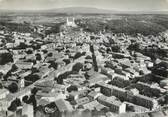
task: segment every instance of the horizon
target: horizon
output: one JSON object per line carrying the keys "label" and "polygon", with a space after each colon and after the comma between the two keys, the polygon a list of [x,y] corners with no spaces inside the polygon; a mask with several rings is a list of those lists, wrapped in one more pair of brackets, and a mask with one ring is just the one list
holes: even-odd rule
{"label": "horizon", "polygon": [[168,0],[91,0],[93,1],[85,0],[86,1],[82,0],[0,0],[0,9],[3,10],[9,10],[28,11],[36,11],[45,10],[56,9],[65,8],[76,7],[91,8],[95,8],[104,10],[125,11],[143,11],[141,12],[150,11],[168,11]]}
{"label": "horizon", "polygon": [[[38,12],[36,13],[41,12],[50,12],[54,13],[54,11],[54,10],[58,10],[59,11],[55,11],[55,13],[78,13],[82,12],[78,10],[81,8],[81,10],[88,10],[86,11],[83,11],[83,13],[98,13],[102,12],[100,13],[114,14],[112,13],[116,14],[114,13],[119,14],[133,14],[131,13],[135,14],[133,13],[137,14],[135,13],[142,14],[153,14],[157,13],[155,14],[161,13],[168,14],[168,10],[150,10],[146,11],[134,10],[124,11],[124,10],[122,11],[110,9],[106,9],[93,7],[82,7],[76,6],[73,6],[69,7],[61,7],[57,8],[43,9],[33,10],[35,9],[26,9],[22,10],[16,9],[15,10],[9,9],[1,9],[0,7],[0,12],[26,12],[24,13],[28,12],[26,13],[31,12],[29,13]],[[91,9],[91,10],[95,10],[93,11],[87,12]],[[72,11],[67,11],[67,10],[71,10]]]}

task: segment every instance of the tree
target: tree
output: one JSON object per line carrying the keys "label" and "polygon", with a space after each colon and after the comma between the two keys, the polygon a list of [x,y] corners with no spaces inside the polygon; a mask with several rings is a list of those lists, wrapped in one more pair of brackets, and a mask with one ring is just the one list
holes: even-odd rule
{"label": "tree", "polygon": [[90,53],[91,51],[94,55],[94,49],[93,45],[90,45]]}
{"label": "tree", "polygon": [[94,54],[92,54],[93,62],[94,69],[97,73],[98,71],[98,67],[96,57]]}
{"label": "tree", "polygon": [[51,57],[53,56],[53,53],[47,53],[49,54],[46,56]]}
{"label": "tree", "polygon": [[2,83],[0,83],[0,89],[4,88],[3,87]]}
{"label": "tree", "polygon": [[56,77],[55,80],[56,80],[58,84],[63,84],[63,79],[66,79],[71,73],[72,75],[72,71],[68,71],[64,73],[59,75],[57,79]]}
{"label": "tree", "polygon": [[13,62],[13,55],[10,53],[4,53],[0,54],[0,65],[5,65],[6,63]]}
{"label": "tree", "polygon": [[22,98],[22,102],[26,103],[27,105],[28,102],[28,98],[30,98],[26,95]]}
{"label": "tree", "polygon": [[15,65],[15,64],[13,64],[11,70],[9,71],[14,72],[19,68]]}
{"label": "tree", "polygon": [[84,58],[87,59],[91,59],[93,58],[89,55],[88,55]]}
{"label": "tree", "polygon": [[140,51],[140,44],[138,43],[133,43],[129,45],[128,50],[134,51],[138,51],[136,52]]}
{"label": "tree", "polygon": [[22,49],[26,49],[28,46],[24,43],[20,43],[19,47],[17,48]]}
{"label": "tree", "polygon": [[0,72],[0,81],[3,77],[3,74],[4,73]]}
{"label": "tree", "polygon": [[35,110],[37,106],[37,104],[36,97],[35,97],[37,92],[38,92],[37,88],[33,88],[31,91],[31,93],[30,97],[27,101],[28,104],[32,104],[34,109]]}
{"label": "tree", "polygon": [[58,66],[58,64],[53,61],[51,61],[49,67],[50,68],[54,68],[56,70]]}
{"label": "tree", "polygon": [[26,75],[25,80],[29,81],[34,82],[40,79],[40,76],[36,74],[31,74],[27,76]]}
{"label": "tree", "polygon": [[60,26],[64,23],[60,22],[62,23],[53,24],[55,25],[51,26],[51,28],[47,30],[45,30],[45,35],[48,35],[54,33],[59,33],[61,29],[60,30]]}
{"label": "tree", "polygon": [[40,71],[36,68],[34,66],[31,70],[33,75],[33,73],[36,73]]}
{"label": "tree", "polygon": [[74,91],[78,91],[78,90],[77,86],[73,85],[72,85],[66,89],[68,90],[66,91],[70,92]]}
{"label": "tree", "polygon": [[34,109],[35,110],[37,106],[37,104],[36,97],[35,97],[38,91],[38,89],[34,87],[31,91],[31,94],[29,98],[26,96],[22,99],[28,104],[32,104]]}
{"label": "tree", "polygon": [[113,45],[111,48],[113,52],[120,52],[121,49],[119,45]]}
{"label": "tree", "polygon": [[66,64],[67,65],[71,63],[70,59],[63,59],[63,60]]}
{"label": "tree", "polygon": [[12,102],[10,106],[8,108],[9,111],[15,112],[17,110],[17,106],[15,102]]}
{"label": "tree", "polygon": [[67,49],[65,52],[65,53],[69,54],[70,52],[71,51]]}
{"label": "tree", "polygon": [[83,68],[83,64],[81,63],[77,63],[72,67],[72,71],[75,71],[79,72],[81,68],[82,69]]}
{"label": "tree", "polygon": [[31,91],[32,94],[35,95],[37,95],[35,94],[39,91],[38,90],[35,86]]}
{"label": "tree", "polygon": [[8,90],[12,93],[16,93],[18,90],[18,85],[17,84],[13,82],[14,83],[12,83],[8,86]]}
{"label": "tree", "polygon": [[41,61],[42,59],[41,54],[38,53],[34,56],[36,56],[36,60]]}
{"label": "tree", "polygon": [[18,99],[16,99],[12,102],[11,103],[11,104],[8,109],[10,111],[15,112],[16,111],[18,106],[21,106],[21,102],[20,99],[16,98]]}
{"label": "tree", "polygon": [[48,51],[46,50],[42,50],[42,51],[45,55]]}
{"label": "tree", "polygon": [[25,52],[28,54],[33,54],[33,52],[30,48],[28,51]]}
{"label": "tree", "polygon": [[74,56],[73,58],[74,60],[77,59],[83,55],[79,52],[77,52]]}

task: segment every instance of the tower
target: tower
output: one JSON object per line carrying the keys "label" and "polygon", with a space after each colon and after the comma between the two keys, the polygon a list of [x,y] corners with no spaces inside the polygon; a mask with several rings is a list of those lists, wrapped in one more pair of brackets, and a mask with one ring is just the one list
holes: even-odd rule
{"label": "tower", "polygon": [[75,23],[75,18],[74,17],[72,18],[67,18],[67,22],[66,25],[72,27],[76,27],[77,25]]}

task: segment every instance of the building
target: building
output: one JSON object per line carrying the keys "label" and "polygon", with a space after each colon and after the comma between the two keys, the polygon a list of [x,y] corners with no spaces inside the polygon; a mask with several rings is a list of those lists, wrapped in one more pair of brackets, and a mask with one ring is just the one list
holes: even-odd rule
{"label": "building", "polygon": [[98,102],[108,107],[109,107],[111,112],[120,113],[118,114],[122,113],[125,113],[126,111],[126,104],[121,102],[115,99],[117,98],[113,96],[112,97],[108,97],[103,95],[101,96],[99,96],[97,100],[98,100]]}
{"label": "building", "polygon": [[135,97],[135,103],[138,105],[151,109],[156,109],[158,106],[158,101],[152,98],[138,94],[139,95],[135,95],[134,99]]}
{"label": "building", "polygon": [[6,89],[0,89],[0,99],[2,99],[6,98],[6,97],[9,93],[10,92]]}
{"label": "building", "polygon": [[33,63],[31,62],[18,61],[15,63],[18,68],[23,69],[31,69],[33,67]]}
{"label": "building", "polygon": [[28,104],[24,104],[26,105],[23,105],[22,112],[22,116],[26,116],[25,115],[28,117],[34,117],[34,113],[33,106]]}
{"label": "building", "polygon": [[118,87],[103,83],[97,83],[98,86],[101,87],[101,91],[100,92],[105,95],[108,96],[112,96],[112,95],[117,97],[117,98],[125,100],[127,95],[126,92],[126,90]]}
{"label": "building", "polygon": [[77,105],[83,105],[90,102],[89,98],[88,97],[84,97],[76,100]]}
{"label": "building", "polygon": [[125,100],[127,95],[126,94],[126,90],[115,86],[113,86],[112,95],[115,96],[120,99]]}
{"label": "building", "polygon": [[100,82],[96,84],[99,88],[100,86],[100,92],[105,95],[107,96],[111,96],[112,94],[112,90],[113,92],[112,87],[113,86],[103,83],[105,82]]}
{"label": "building", "polygon": [[59,112],[63,113],[64,112],[69,112],[73,111],[72,105],[68,102],[62,99],[58,99],[60,100],[55,101],[55,103],[59,111]]}
{"label": "building", "polygon": [[75,18],[67,18],[66,25],[70,27],[76,27],[77,25],[75,23]]}
{"label": "building", "polygon": [[96,100],[97,98],[98,97],[102,95],[101,93],[94,91],[92,91],[87,95],[90,100]]}

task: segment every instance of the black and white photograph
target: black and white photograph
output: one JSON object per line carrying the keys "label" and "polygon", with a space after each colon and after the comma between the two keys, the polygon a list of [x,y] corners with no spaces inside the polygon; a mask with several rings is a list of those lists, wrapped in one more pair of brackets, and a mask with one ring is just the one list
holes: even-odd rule
{"label": "black and white photograph", "polygon": [[0,117],[168,117],[168,0],[0,0]]}

